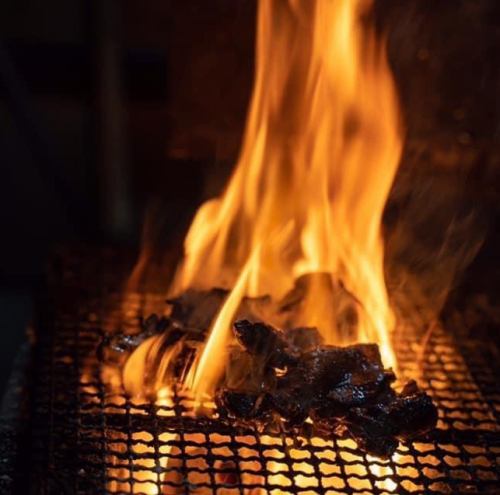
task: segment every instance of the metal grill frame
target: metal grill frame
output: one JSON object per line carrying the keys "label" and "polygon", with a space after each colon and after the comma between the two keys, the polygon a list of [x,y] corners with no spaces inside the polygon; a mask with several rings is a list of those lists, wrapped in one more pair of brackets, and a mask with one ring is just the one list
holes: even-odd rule
{"label": "metal grill frame", "polygon": [[[352,441],[344,439],[329,441],[308,438],[296,439],[238,431],[213,420],[192,417],[188,398],[176,394],[169,405],[134,403],[123,394],[110,395],[100,377],[94,349],[104,333],[114,327],[113,310],[119,307],[122,296],[120,283],[130,267],[128,256],[120,257],[113,249],[73,251],[62,250],[51,263],[47,288],[40,299],[37,341],[34,350],[31,419],[29,426],[29,475],[21,481],[30,485],[30,493],[121,494],[211,493],[218,494],[290,493],[311,494],[498,493],[500,485],[500,394],[497,384],[497,368],[490,361],[492,354],[487,342],[477,341],[467,334],[467,325],[458,313],[454,315],[453,332],[438,326],[432,334],[418,380],[438,405],[440,418],[437,430],[426,438],[400,447],[392,460],[384,461],[372,458],[360,452]],[[400,317],[401,327],[395,340],[395,347],[402,370],[409,377],[419,372],[415,359],[425,327],[426,315],[405,309],[404,302],[399,305],[402,316],[412,314],[411,319]],[[163,303],[163,295],[144,292],[131,295],[131,307],[138,317]]]}

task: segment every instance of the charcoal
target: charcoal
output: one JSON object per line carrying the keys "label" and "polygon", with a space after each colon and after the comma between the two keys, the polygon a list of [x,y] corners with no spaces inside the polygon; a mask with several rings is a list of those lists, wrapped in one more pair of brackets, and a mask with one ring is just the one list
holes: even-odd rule
{"label": "charcoal", "polygon": [[[234,330],[236,338],[250,359],[247,365],[264,361],[271,365],[261,367],[263,375],[261,379],[252,378],[252,388],[248,390],[248,383],[242,383],[240,388],[227,388],[223,384],[219,390],[217,403],[221,417],[246,421],[253,420],[260,426],[268,421],[271,425],[279,416],[283,430],[297,431],[306,426],[307,417],[313,421],[313,432],[327,438],[342,435],[352,437],[361,449],[368,453],[384,458],[390,457],[394,452],[399,441],[404,441],[426,433],[436,426],[437,410],[429,396],[419,389],[414,381],[409,381],[400,393],[390,386],[396,379],[392,370],[384,368],[377,344],[360,344],[342,347],[318,344],[312,349],[306,345],[304,351],[297,346],[299,342],[267,324],[245,320],[235,323]],[[275,380],[271,380],[265,374],[274,373]]]}

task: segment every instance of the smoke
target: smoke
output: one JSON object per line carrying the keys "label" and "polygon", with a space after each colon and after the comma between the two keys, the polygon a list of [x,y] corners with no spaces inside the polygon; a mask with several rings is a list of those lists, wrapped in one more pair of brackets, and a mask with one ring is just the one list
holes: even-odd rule
{"label": "smoke", "polygon": [[412,298],[416,292],[423,298],[417,304],[422,304],[436,316],[445,303],[451,289],[457,285],[463,272],[476,256],[484,240],[487,228],[487,217],[481,205],[471,199],[467,186],[467,173],[459,167],[444,169],[427,164],[414,164],[403,167],[395,182],[386,211],[386,268],[389,279],[403,290],[411,285]]}

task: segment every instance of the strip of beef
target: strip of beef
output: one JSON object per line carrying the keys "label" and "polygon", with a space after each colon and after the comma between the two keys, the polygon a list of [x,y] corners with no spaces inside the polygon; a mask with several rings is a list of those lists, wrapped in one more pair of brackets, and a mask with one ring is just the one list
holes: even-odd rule
{"label": "strip of beef", "polygon": [[[360,344],[344,347],[330,346],[319,344],[301,349],[287,332],[282,332],[262,323],[251,323],[245,320],[236,323],[234,331],[237,339],[258,369],[262,369],[262,379],[256,380],[254,375],[251,383],[242,383],[239,389],[221,387],[217,396],[217,402],[221,416],[228,419],[269,423],[275,421],[278,416],[284,429],[295,430],[302,428],[307,418],[311,418],[314,432],[325,437],[347,435],[356,440],[360,448],[373,455],[388,457],[395,451],[399,440],[403,441],[425,433],[434,428],[437,421],[437,411],[429,396],[419,389],[415,382],[409,382],[399,394],[391,386],[395,379],[394,372],[384,369],[377,344]],[[274,381],[269,378],[269,373],[273,373]],[[317,340],[317,332],[310,330]]]}

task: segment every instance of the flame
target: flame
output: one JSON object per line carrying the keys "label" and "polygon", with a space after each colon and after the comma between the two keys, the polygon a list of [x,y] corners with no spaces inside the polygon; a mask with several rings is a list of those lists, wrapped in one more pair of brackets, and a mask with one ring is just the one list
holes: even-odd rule
{"label": "flame", "polygon": [[269,294],[278,299],[292,288],[296,279],[304,274],[321,272],[330,274],[333,283],[344,286],[359,302],[357,335],[343,335],[339,330],[332,309],[331,293],[320,284],[311,284],[295,323],[318,327],[329,343],[346,344],[356,341],[370,341],[379,343],[385,364],[394,366],[395,362],[389,341],[389,334],[394,323],[384,279],[381,222],[384,206],[396,172],[401,153],[402,137],[397,98],[383,43],[367,20],[372,2],[364,0],[260,0],[258,15],[255,82],[241,152],[234,173],[222,195],[202,205],[195,217],[185,241],[185,258],[175,277],[173,291],[179,292],[190,287],[208,288],[216,286],[232,287],[233,291],[212,326],[210,337],[197,366],[194,382],[197,393],[203,394],[212,390],[224,364],[223,347],[240,301],[244,296]]}

